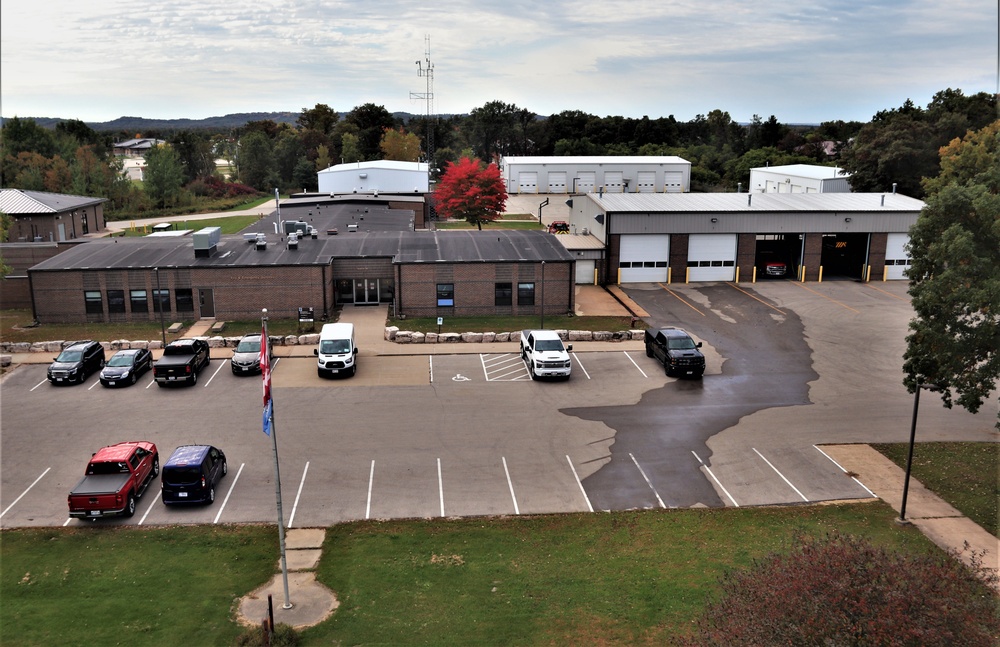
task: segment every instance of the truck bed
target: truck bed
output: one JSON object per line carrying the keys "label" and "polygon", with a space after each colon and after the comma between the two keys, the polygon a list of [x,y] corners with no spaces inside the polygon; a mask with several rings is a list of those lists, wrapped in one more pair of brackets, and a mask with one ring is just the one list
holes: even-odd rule
{"label": "truck bed", "polygon": [[106,494],[114,494],[120,491],[127,483],[131,475],[128,473],[121,473],[119,474],[105,474],[84,476],[82,480],[70,491],[70,496],[90,496]]}

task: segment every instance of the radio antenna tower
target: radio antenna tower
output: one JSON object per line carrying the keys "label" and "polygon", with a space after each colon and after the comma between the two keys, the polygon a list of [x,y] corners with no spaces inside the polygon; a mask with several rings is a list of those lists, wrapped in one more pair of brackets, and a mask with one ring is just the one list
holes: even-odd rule
{"label": "radio antenna tower", "polygon": [[426,160],[429,170],[433,174],[434,139],[434,110],[433,106],[434,96],[433,86],[434,72],[434,66],[430,58],[430,36],[425,34],[425,58],[423,62],[418,59],[415,63],[418,67],[418,77],[425,78],[426,87],[425,92],[409,92],[410,100],[424,100],[426,108]]}

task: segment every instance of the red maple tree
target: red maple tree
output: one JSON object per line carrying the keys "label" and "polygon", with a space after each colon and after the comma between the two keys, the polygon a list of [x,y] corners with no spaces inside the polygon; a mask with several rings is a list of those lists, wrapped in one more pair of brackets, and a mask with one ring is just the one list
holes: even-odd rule
{"label": "red maple tree", "polygon": [[498,219],[503,212],[507,197],[505,186],[497,166],[493,164],[483,167],[480,161],[466,157],[448,165],[434,193],[438,212],[442,217],[454,219],[463,219],[482,230],[482,225]]}

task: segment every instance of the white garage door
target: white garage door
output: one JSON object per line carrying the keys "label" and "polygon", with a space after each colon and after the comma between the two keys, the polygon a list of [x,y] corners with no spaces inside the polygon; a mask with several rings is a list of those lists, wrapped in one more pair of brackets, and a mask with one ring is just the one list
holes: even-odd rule
{"label": "white garage door", "polygon": [[905,248],[909,240],[908,234],[902,233],[889,233],[887,237],[886,260],[886,278],[889,280],[899,280],[907,278],[905,272],[910,269],[911,264],[911,260]]}
{"label": "white garage door", "polygon": [[669,235],[622,235],[620,239],[620,279],[622,283],[649,282],[665,282],[667,278],[667,273],[669,254]]}
{"label": "white garage door", "polygon": [[596,172],[579,172],[576,177],[575,187],[578,193],[589,193],[595,191],[596,177]]}
{"label": "white garage door", "polygon": [[537,193],[537,172],[519,172],[518,177],[518,193]]}
{"label": "white garage door", "polygon": [[595,260],[576,260],[576,275],[575,282],[578,284],[595,284]]}
{"label": "white garage door", "polygon": [[736,234],[691,234],[689,238],[688,264],[690,281],[730,281],[735,279],[735,263],[737,238]]}
{"label": "white garage door", "polygon": [[664,190],[668,193],[679,193],[683,192],[683,172],[666,171],[664,175]]}
{"label": "white garage door", "polygon": [[621,193],[623,190],[623,172],[619,171],[608,171],[604,173],[605,188],[605,192],[610,193]]}
{"label": "white garage door", "polygon": [[567,175],[565,171],[560,172],[550,171],[548,174],[548,193],[566,193],[566,179]]}
{"label": "white garage door", "polygon": [[655,171],[639,171],[637,174],[637,192],[642,193],[652,193],[656,191],[655,180]]}

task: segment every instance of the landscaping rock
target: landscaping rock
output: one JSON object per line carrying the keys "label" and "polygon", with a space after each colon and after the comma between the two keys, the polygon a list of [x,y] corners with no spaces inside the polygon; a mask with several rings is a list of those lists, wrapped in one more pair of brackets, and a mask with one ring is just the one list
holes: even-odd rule
{"label": "landscaping rock", "polygon": [[481,341],[484,343],[490,343],[494,342],[496,337],[496,333],[492,332],[486,332],[482,333],[482,337]]}
{"label": "landscaping rock", "polygon": [[412,331],[399,331],[395,333],[394,342],[401,344],[406,344],[411,343],[412,339]]}
{"label": "landscaping rock", "polygon": [[430,344],[434,344],[438,343],[438,333],[425,333],[425,343]]}
{"label": "landscaping rock", "polygon": [[299,337],[295,335],[289,335],[285,337],[283,341],[285,345],[293,346],[299,344]]}
{"label": "landscaping rock", "polygon": [[573,330],[568,332],[568,341],[593,341],[593,335],[592,331]]}
{"label": "landscaping rock", "polygon": [[421,344],[425,342],[426,335],[421,332],[413,332],[411,336],[412,343],[417,344]]}
{"label": "landscaping rock", "polygon": [[506,332],[496,333],[495,340],[497,342],[506,342],[510,341],[512,333]]}
{"label": "landscaping rock", "polygon": [[461,341],[468,343],[479,343],[483,341],[483,333],[466,332],[461,334]]}
{"label": "landscaping rock", "polygon": [[149,342],[142,340],[138,340],[134,341],[127,342],[129,343],[129,348],[136,349],[147,349]]}
{"label": "landscaping rock", "polygon": [[458,333],[441,333],[438,337],[438,341],[441,343],[454,343],[461,342],[463,337]]}
{"label": "landscaping rock", "polygon": [[320,335],[317,333],[313,334],[299,335],[299,345],[318,345]]}

